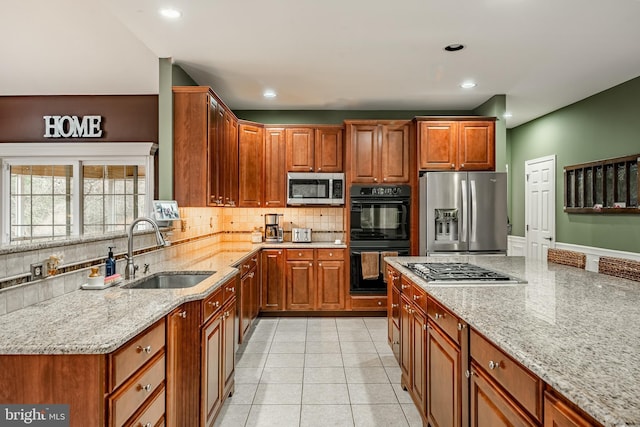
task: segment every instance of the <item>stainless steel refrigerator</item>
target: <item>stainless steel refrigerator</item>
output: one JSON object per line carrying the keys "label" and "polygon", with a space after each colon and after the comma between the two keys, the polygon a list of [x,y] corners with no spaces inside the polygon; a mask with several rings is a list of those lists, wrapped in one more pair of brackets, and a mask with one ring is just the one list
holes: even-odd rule
{"label": "stainless steel refrigerator", "polygon": [[420,177],[420,206],[419,231],[420,255],[433,255],[450,253],[493,254],[506,254],[508,225],[507,208],[507,174],[503,172],[429,172]]}

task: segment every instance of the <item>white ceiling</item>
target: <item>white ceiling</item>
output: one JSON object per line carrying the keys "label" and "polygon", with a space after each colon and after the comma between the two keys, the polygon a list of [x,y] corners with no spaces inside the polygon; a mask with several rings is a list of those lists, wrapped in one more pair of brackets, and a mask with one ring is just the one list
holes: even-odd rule
{"label": "white ceiling", "polygon": [[[0,95],[67,94],[158,93],[158,57],[171,57],[201,85],[211,85],[232,109],[305,109],[470,110],[497,94],[507,94],[507,108],[513,115],[506,124],[513,127],[640,75],[640,0],[337,0],[4,0],[0,30]],[[172,22],[158,15],[158,9],[171,5],[184,13],[181,19]],[[467,48],[454,54],[443,51],[444,46],[451,43],[463,43]],[[268,87],[278,92],[277,99],[264,99],[261,92]],[[458,86],[467,79],[477,81],[477,87],[466,91]]]}

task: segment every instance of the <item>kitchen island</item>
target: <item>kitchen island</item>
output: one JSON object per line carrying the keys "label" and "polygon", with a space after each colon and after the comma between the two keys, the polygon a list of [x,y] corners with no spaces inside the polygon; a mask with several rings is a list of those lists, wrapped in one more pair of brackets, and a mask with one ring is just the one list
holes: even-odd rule
{"label": "kitchen island", "polygon": [[[640,283],[565,266],[526,259],[522,257],[475,256],[439,257],[404,257],[388,258],[387,262],[403,276],[426,291],[429,296],[446,307],[473,330],[481,334],[551,387],[605,426],[631,426],[640,424],[640,364],[637,357],[640,352],[640,331],[636,326],[640,320]],[[431,285],[405,267],[409,262],[467,262],[524,280],[528,283],[507,286],[477,285]]]}

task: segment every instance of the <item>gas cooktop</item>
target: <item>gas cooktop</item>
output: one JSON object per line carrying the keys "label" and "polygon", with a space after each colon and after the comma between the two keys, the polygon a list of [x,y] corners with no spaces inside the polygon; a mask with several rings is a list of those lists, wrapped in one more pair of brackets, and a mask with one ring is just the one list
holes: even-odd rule
{"label": "gas cooktop", "polygon": [[500,273],[471,264],[465,263],[409,263],[405,266],[419,276],[427,281],[431,284],[448,283],[468,283],[505,285],[510,284],[526,283],[511,276]]}

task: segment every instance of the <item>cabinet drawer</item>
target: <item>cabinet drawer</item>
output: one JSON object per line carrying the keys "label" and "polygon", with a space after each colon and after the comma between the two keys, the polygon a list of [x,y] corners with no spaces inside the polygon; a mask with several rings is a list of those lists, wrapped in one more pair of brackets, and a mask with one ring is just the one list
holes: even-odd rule
{"label": "cabinet drawer", "polygon": [[405,296],[410,300],[412,300],[413,293],[412,295],[413,286],[412,282],[403,276],[401,276],[399,281],[400,283],[400,290],[401,294]]}
{"label": "cabinet drawer", "polygon": [[203,308],[202,306],[203,314],[203,323],[206,323],[210,316],[214,314],[218,310],[222,307],[223,303],[223,289],[219,288],[212,294],[203,301]]}
{"label": "cabinet drawer", "polygon": [[401,288],[401,279],[400,281],[401,276],[399,272],[394,268],[390,266],[387,265],[386,272],[387,281],[388,283],[392,283],[394,287],[398,289],[400,292]]}
{"label": "cabinet drawer", "polygon": [[231,298],[235,296],[238,290],[238,280],[237,276],[231,280],[227,281],[223,286],[223,301],[225,305]]}
{"label": "cabinet drawer", "polygon": [[109,391],[111,392],[126,380],[130,376],[162,349],[164,349],[165,343],[165,321],[163,318],[153,326],[126,344],[110,356],[110,384]]}
{"label": "cabinet drawer", "polygon": [[502,351],[479,334],[475,330],[471,330],[470,343],[470,353],[472,358],[488,375],[502,386],[507,392],[511,394],[518,403],[538,420],[541,421],[542,403],[542,388],[543,384],[541,380],[508,356]]}
{"label": "cabinet drawer", "polygon": [[317,260],[344,260],[344,249],[317,249]]}
{"label": "cabinet drawer", "polygon": [[165,356],[163,353],[159,358],[134,377],[113,396],[109,398],[110,425],[115,426],[122,426],[136,411],[154,392],[157,388],[164,386],[165,372]]}
{"label": "cabinet drawer", "polygon": [[459,330],[459,326],[460,322],[458,318],[448,310],[446,309],[440,304],[431,298],[429,298],[427,305],[427,315],[429,319],[433,321],[432,323],[440,327],[456,344],[460,345]]}
{"label": "cabinet drawer", "polygon": [[427,311],[427,294],[423,289],[418,286],[414,284],[412,287],[411,292],[412,294],[411,299],[415,306],[422,310],[426,315]]}
{"label": "cabinet drawer", "polygon": [[387,296],[363,297],[352,297],[352,309],[367,309],[371,310],[376,309],[387,310]]}
{"label": "cabinet drawer", "polygon": [[314,260],[314,249],[287,249],[286,254],[287,260]]}
{"label": "cabinet drawer", "polygon": [[255,267],[257,267],[258,259],[259,254],[255,254],[250,257],[243,260],[240,264],[238,268],[240,269],[241,275],[242,276],[246,275],[249,271]]}
{"label": "cabinet drawer", "polygon": [[165,397],[166,393],[164,387],[162,387],[160,392],[153,398],[151,403],[137,416],[132,419],[128,426],[132,427],[157,426],[165,414]]}

